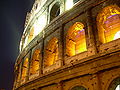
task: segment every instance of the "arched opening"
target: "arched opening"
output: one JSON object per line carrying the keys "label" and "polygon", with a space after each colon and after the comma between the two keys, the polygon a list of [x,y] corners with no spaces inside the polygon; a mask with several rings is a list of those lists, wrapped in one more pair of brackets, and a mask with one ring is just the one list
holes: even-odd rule
{"label": "arched opening", "polygon": [[78,22],[77,22],[72,26],[70,27],[67,33],[66,38],[66,53],[68,56],[72,56],[85,51],[87,50],[86,45],[85,32],[84,25],[82,23]]}
{"label": "arched opening", "polygon": [[72,90],[88,90],[82,86],[76,86],[71,89]]}
{"label": "arched opening", "polygon": [[26,78],[28,70],[28,58],[26,58],[24,62],[22,68],[22,72],[21,79],[23,82]]}
{"label": "arched opening", "polygon": [[33,75],[39,73],[40,65],[40,50],[36,49],[38,50],[34,50],[36,51],[33,53],[32,59],[30,65],[30,75]]}
{"label": "arched opening", "polygon": [[77,3],[79,0],[73,0],[73,4]]}
{"label": "arched opening", "polygon": [[120,29],[120,8],[116,5],[112,5],[108,6],[102,9],[98,15],[97,18],[97,25],[98,31],[99,39],[101,42],[102,43],[106,43],[116,39],[120,38],[120,33],[119,35]]}
{"label": "arched opening", "polygon": [[53,6],[50,12],[50,21],[51,21],[60,14],[60,6],[59,2],[56,2]]}
{"label": "arched opening", "polygon": [[55,63],[58,59],[58,39],[56,37],[52,37],[54,38],[50,39],[46,46],[45,52],[44,63],[44,67],[45,67],[55,64]]}
{"label": "arched opening", "polygon": [[30,43],[34,37],[34,27],[32,27],[28,36],[28,43]]}
{"label": "arched opening", "polygon": [[111,83],[108,89],[109,90],[120,90],[120,77],[115,79],[111,82]]}

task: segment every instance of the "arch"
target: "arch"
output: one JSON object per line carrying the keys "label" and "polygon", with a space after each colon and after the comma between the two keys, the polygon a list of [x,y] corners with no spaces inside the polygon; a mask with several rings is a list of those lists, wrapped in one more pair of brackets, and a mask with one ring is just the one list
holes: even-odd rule
{"label": "arch", "polygon": [[85,87],[81,86],[76,86],[71,89],[69,90],[87,90]]}
{"label": "arch", "polygon": [[56,2],[53,6],[50,12],[50,21],[51,21],[60,14],[60,6],[59,2]]}
{"label": "arch", "polygon": [[26,78],[28,70],[28,58],[26,58],[24,62],[22,68],[22,72],[21,79],[23,82]]}
{"label": "arch", "polygon": [[67,32],[66,39],[66,53],[68,56],[72,56],[85,51],[87,50],[86,45],[85,31],[84,26],[81,22],[77,22],[72,26],[71,26]]}
{"label": "arch", "polygon": [[30,43],[34,37],[34,27],[32,27],[28,36],[28,43]]}
{"label": "arch", "polygon": [[46,46],[45,52],[44,63],[44,67],[45,67],[55,64],[55,63],[58,59],[58,39],[56,37],[52,37],[54,38],[50,39]]}
{"label": "arch", "polygon": [[30,75],[32,75],[38,73],[40,68],[40,50],[38,49],[34,51],[31,62],[30,63]]}
{"label": "arch", "polygon": [[106,43],[116,39],[120,38],[120,34],[117,32],[120,32],[120,8],[116,5],[109,5],[111,6],[107,6],[100,11],[97,17],[97,23],[98,33],[99,39],[101,43]]}
{"label": "arch", "polygon": [[119,77],[115,79],[111,82],[111,83],[108,89],[109,90],[120,90],[120,77]]}
{"label": "arch", "polygon": [[81,0],[73,0],[73,4],[77,3],[77,2]]}

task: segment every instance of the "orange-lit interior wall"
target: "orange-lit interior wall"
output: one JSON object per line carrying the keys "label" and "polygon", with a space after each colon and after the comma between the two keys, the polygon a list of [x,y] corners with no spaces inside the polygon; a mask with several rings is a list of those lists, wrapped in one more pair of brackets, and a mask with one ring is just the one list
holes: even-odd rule
{"label": "orange-lit interior wall", "polygon": [[50,39],[46,46],[45,52],[44,63],[44,67],[46,67],[54,64],[58,59],[58,39],[56,37],[52,37],[54,38]]}
{"label": "orange-lit interior wall", "polygon": [[28,68],[28,58],[26,58],[23,64],[22,69],[22,73],[21,80],[25,80],[26,76],[27,76]]}
{"label": "orange-lit interior wall", "polygon": [[36,49],[38,50],[34,50],[36,51],[33,53],[32,59],[30,65],[30,75],[37,74],[35,73],[39,72],[39,70],[40,66],[39,68],[40,62],[40,50]]}
{"label": "orange-lit interior wall", "polygon": [[72,26],[70,27],[67,33],[66,38],[66,53],[68,56],[72,56],[85,51],[87,50],[86,47],[86,41],[85,34],[84,25],[82,23],[78,22],[77,22]]}
{"label": "orange-lit interior wall", "polygon": [[116,39],[120,38],[120,34],[118,35],[115,34],[120,31],[120,8],[116,5],[111,5],[109,6],[108,6],[102,9],[99,13],[97,17],[97,23],[98,31],[99,39],[102,43],[106,43]]}

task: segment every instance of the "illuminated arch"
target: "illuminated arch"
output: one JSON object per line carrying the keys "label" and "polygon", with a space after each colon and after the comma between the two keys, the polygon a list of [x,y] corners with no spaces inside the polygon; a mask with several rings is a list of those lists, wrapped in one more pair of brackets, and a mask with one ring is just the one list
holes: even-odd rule
{"label": "illuminated arch", "polygon": [[99,39],[102,43],[106,43],[116,39],[120,38],[120,34],[117,33],[120,32],[120,8],[116,5],[111,5],[109,6],[108,6],[102,9],[98,15],[97,18],[97,25],[98,31]]}
{"label": "illuminated arch", "polygon": [[33,53],[32,59],[30,65],[30,75],[31,75],[35,74],[39,72],[40,64],[40,50],[36,49],[38,50],[34,50],[36,51]]}
{"label": "illuminated arch", "polygon": [[69,90],[88,90],[82,86],[76,86],[71,89]]}
{"label": "illuminated arch", "polygon": [[119,77],[115,79],[111,82],[111,83],[108,89],[109,90],[120,90],[120,77]]}
{"label": "illuminated arch", "polygon": [[70,27],[67,33],[66,38],[66,53],[68,56],[72,56],[85,51],[87,50],[86,47],[86,43],[85,34],[84,25],[82,23],[78,22],[77,22],[71,27]]}
{"label": "illuminated arch", "polygon": [[51,21],[60,14],[60,6],[59,2],[56,2],[53,6],[50,12],[50,21]]}
{"label": "illuminated arch", "polygon": [[32,27],[28,36],[28,43],[30,43],[34,37],[34,27]]}
{"label": "illuminated arch", "polygon": [[46,67],[54,64],[58,59],[58,39],[55,37],[52,38],[52,40],[51,38],[47,44],[45,51],[45,56],[44,63],[44,67]]}
{"label": "illuminated arch", "polygon": [[21,79],[23,82],[26,78],[28,70],[28,58],[26,58],[24,62],[22,68],[22,72]]}

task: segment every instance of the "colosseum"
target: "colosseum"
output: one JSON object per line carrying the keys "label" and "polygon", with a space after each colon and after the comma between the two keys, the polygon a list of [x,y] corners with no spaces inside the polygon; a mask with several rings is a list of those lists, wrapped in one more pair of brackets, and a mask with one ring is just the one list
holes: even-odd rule
{"label": "colosseum", "polygon": [[21,38],[20,45],[20,52],[16,60],[14,68],[15,76],[14,84],[13,86],[13,90],[120,90],[120,1],[118,0],[35,0],[31,11],[27,13],[23,34]]}

